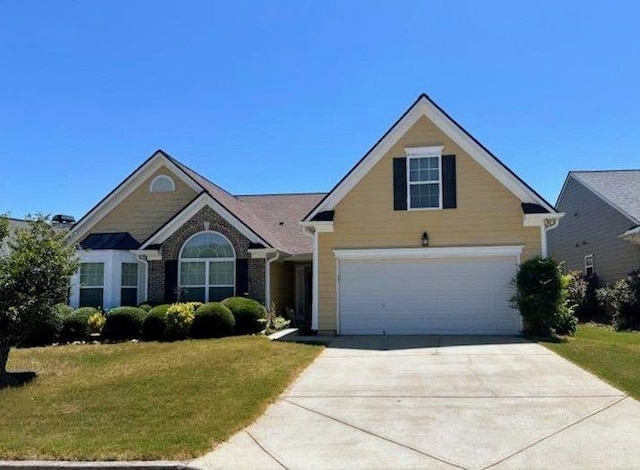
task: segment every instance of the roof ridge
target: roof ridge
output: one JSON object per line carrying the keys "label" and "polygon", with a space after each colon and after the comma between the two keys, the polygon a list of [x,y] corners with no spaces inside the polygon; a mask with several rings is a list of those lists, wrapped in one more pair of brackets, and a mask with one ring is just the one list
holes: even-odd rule
{"label": "roof ridge", "polygon": [[[191,172],[197,176],[197,177],[201,178],[210,184],[231,197],[236,198],[235,196],[217,184],[213,182],[206,177],[180,161],[169,155],[165,151],[160,150],[165,156],[175,164],[182,168],[183,170],[187,170]],[[203,187],[206,192],[209,193],[208,189]]]}
{"label": "roof ridge", "polygon": [[246,194],[238,194],[234,197],[244,197],[267,196],[288,196],[311,195],[324,195],[328,192],[318,191],[320,192],[304,192],[282,193],[268,193]]}
{"label": "roof ridge", "polygon": [[640,171],[640,168],[636,169],[628,168],[626,169],[621,169],[599,170],[572,170],[568,173],[576,174],[574,173],[596,173],[617,172],[636,172]]}

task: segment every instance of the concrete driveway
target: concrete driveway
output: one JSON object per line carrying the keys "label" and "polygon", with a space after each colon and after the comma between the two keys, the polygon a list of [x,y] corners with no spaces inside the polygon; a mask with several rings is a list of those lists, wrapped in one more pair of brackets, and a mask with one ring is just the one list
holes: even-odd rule
{"label": "concrete driveway", "polygon": [[640,403],[541,346],[515,337],[423,337],[338,337],[259,420],[192,465],[202,468],[243,469],[524,469],[640,468]]}

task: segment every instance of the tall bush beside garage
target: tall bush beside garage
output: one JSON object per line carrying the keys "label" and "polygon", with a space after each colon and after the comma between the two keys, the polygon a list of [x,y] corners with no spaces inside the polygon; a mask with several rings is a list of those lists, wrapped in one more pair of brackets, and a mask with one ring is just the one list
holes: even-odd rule
{"label": "tall bush beside garage", "polygon": [[533,258],[521,264],[515,277],[516,295],[511,299],[523,317],[525,333],[542,336],[549,336],[554,332],[560,318],[563,314],[563,310],[566,306],[563,297],[563,285],[560,272],[555,261],[549,258]]}

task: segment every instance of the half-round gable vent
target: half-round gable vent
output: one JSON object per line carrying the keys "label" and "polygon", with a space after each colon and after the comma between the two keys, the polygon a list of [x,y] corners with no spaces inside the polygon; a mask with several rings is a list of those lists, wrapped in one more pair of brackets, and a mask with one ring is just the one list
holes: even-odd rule
{"label": "half-round gable vent", "polygon": [[166,175],[157,175],[152,181],[150,185],[150,192],[171,192],[175,191],[175,184],[172,178]]}

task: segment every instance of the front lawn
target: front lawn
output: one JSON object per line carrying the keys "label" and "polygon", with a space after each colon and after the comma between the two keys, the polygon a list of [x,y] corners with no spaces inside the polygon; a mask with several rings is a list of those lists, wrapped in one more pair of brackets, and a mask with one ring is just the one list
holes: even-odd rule
{"label": "front lawn", "polygon": [[152,343],[68,346],[12,350],[7,370],[35,370],[39,376],[27,386],[0,390],[0,459],[67,459],[71,460],[170,459],[181,460],[201,455],[253,421],[320,352],[322,347],[270,341],[262,337],[234,337],[215,340],[186,341],[171,343]]}
{"label": "front lawn", "polygon": [[597,375],[619,389],[623,390],[636,399],[640,399],[640,332],[618,332],[602,327],[591,325],[579,325],[575,338],[560,343],[542,342],[542,344],[555,352]]}

